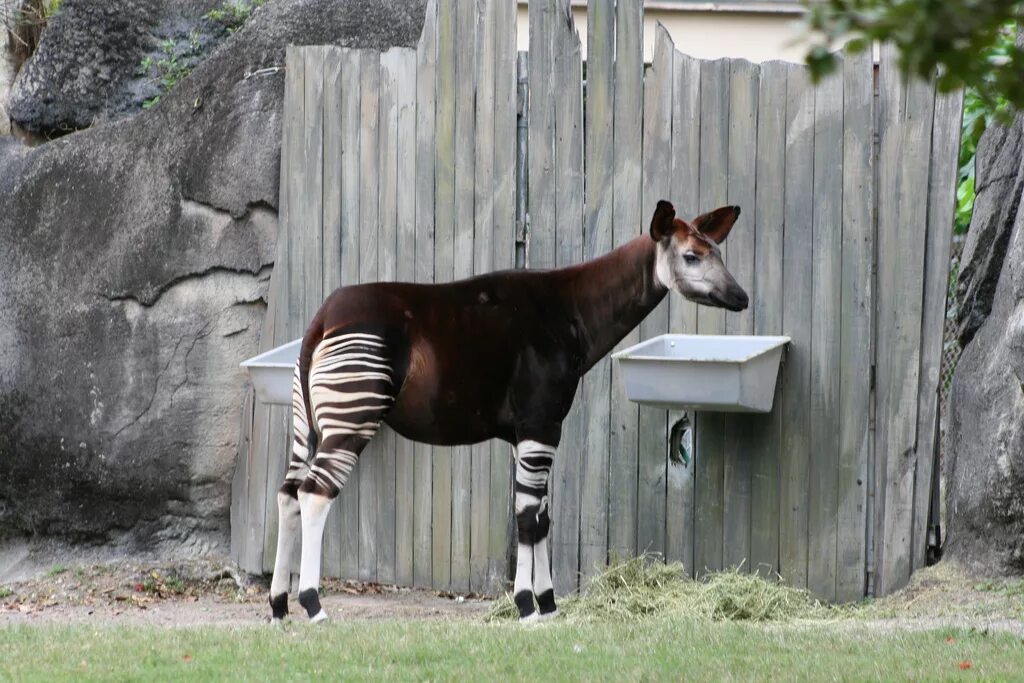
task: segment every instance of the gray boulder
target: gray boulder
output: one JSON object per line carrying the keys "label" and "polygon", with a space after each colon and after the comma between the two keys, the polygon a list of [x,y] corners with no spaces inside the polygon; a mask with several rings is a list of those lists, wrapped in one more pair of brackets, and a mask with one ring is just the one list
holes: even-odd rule
{"label": "gray boulder", "polygon": [[954,374],[949,401],[949,419],[945,447],[948,530],[947,553],[978,572],[998,574],[1024,574],[1024,205],[1024,120],[1020,116],[1009,129],[995,128],[986,133],[978,150],[978,194],[965,253],[965,266],[961,276],[961,336],[968,341]]}
{"label": "gray boulder", "polygon": [[[283,72],[246,78],[251,71],[281,65],[287,43],[380,47],[415,44],[422,26],[424,3],[381,0],[272,0],[153,108],[29,149],[0,138],[0,448],[0,536],[22,548],[26,538],[153,554],[218,552],[227,550],[230,493],[246,379],[237,364],[256,350],[276,242]],[[65,92],[56,86],[22,95],[21,106],[57,112],[47,93]],[[140,7],[143,2],[120,0],[96,5]],[[72,59],[67,68],[85,68]]]}

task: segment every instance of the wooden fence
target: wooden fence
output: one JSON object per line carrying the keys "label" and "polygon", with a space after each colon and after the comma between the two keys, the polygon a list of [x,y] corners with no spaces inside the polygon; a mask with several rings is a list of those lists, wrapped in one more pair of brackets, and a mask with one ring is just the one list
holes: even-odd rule
{"label": "wooden fence", "polygon": [[[590,0],[585,93],[579,40],[563,0],[531,1],[529,68],[519,59],[530,96],[517,103],[514,1],[430,2],[419,47],[378,52],[324,47],[288,48],[279,247],[261,350],[298,338],[325,295],[341,284],[382,280],[447,281],[514,265],[517,245],[531,268],[559,267],[598,255],[644,231],[657,199],[668,198],[688,217],[723,204],[739,204],[744,213],[723,250],[727,265],[751,296],[751,308],[738,315],[698,306],[671,295],[622,345],[665,332],[790,335],[792,339],[771,415],[693,414],[695,458],[685,468],[668,461],[668,432],[681,413],[638,407],[625,399],[617,369],[607,358],[586,376],[566,423],[552,478],[552,561],[557,591],[570,591],[614,556],[653,551],[699,572],[731,567],[774,573],[827,599],[846,600],[893,590],[924,562],[934,462],[937,391],[961,111],[961,95],[937,95],[929,83],[901,80],[892,51],[883,48],[877,71],[870,54],[846,58],[839,72],[815,87],[799,64],[694,59],[677,51],[660,28],[652,65],[642,64],[642,2]],[[325,574],[462,591],[497,591],[509,575],[511,449],[499,442],[450,449],[413,444],[386,430],[365,453],[331,513],[324,550]],[[276,530],[276,492],[286,467],[288,410],[254,404],[250,395],[245,407],[232,507],[232,552],[244,570],[271,570]],[[528,164],[517,173],[517,112],[528,124]],[[516,201],[528,207],[528,220],[516,221]]]}

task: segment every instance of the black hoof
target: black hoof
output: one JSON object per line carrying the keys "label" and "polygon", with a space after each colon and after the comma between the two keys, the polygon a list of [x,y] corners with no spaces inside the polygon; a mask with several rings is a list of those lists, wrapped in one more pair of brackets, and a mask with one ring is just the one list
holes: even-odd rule
{"label": "black hoof", "polygon": [[286,617],[288,613],[288,599],[287,592],[275,596],[271,595],[269,599],[269,602],[272,609],[272,615],[274,619],[280,620]]}
{"label": "black hoof", "polygon": [[514,595],[514,601],[519,611],[520,619],[527,618],[535,612],[533,596],[532,592],[523,590]]}
{"label": "black hoof", "polygon": [[306,609],[308,617],[312,618],[321,612],[321,604],[319,599],[318,590],[314,588],[310,588],[304,590],[299,593],[299,602],[302,607]]}
{"label": "black hoof", "polygon": [[537,601],[539,608],[540,614],[544,615],[556,612],[557,608],[555,601],[553,589],[549,589],[543,593],[537,595]]}

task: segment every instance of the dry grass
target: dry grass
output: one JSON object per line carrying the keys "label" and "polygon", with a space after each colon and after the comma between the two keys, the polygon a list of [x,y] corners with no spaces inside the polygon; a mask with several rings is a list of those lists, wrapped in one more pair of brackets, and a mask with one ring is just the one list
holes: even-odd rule
{"label": "dry grass", "polygon": [[[824,605],[805,591],[789,587],[780,582],[734,570],[715,573],[701,580],[692,580],[681,563],[662,563],[657,557],[648,556],[615,562],[593,579],[581,595],[564,597],[560,602],[560,612],[570,621],[595,621],[630,622],[653,616],[663,616],[722,621],[741,621],[762,622],[847,616],[853,608]],[[497,601],[486,619],[493,621],[513,619],[518,615],[510,595],[506,595]]]}

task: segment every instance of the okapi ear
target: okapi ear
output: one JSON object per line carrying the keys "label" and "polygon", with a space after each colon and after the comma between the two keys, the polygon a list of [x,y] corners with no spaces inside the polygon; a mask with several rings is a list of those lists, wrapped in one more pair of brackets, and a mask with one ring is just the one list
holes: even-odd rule
{"label": "okapi ear", "polygon": [[665,200],[659,200],[655,209],[650,226],[650,235],[653,240],[660,241],[670,236],[674,230],[674,225],[675,211],[673,205],[669,202]]}
{"label": "okapi ear", "polygon": [[727,237],[740,214],[741,210],[739,206],[724,206],[702,215],[694,219],[693,224],[697,230],[717,243],[722,243]]}

